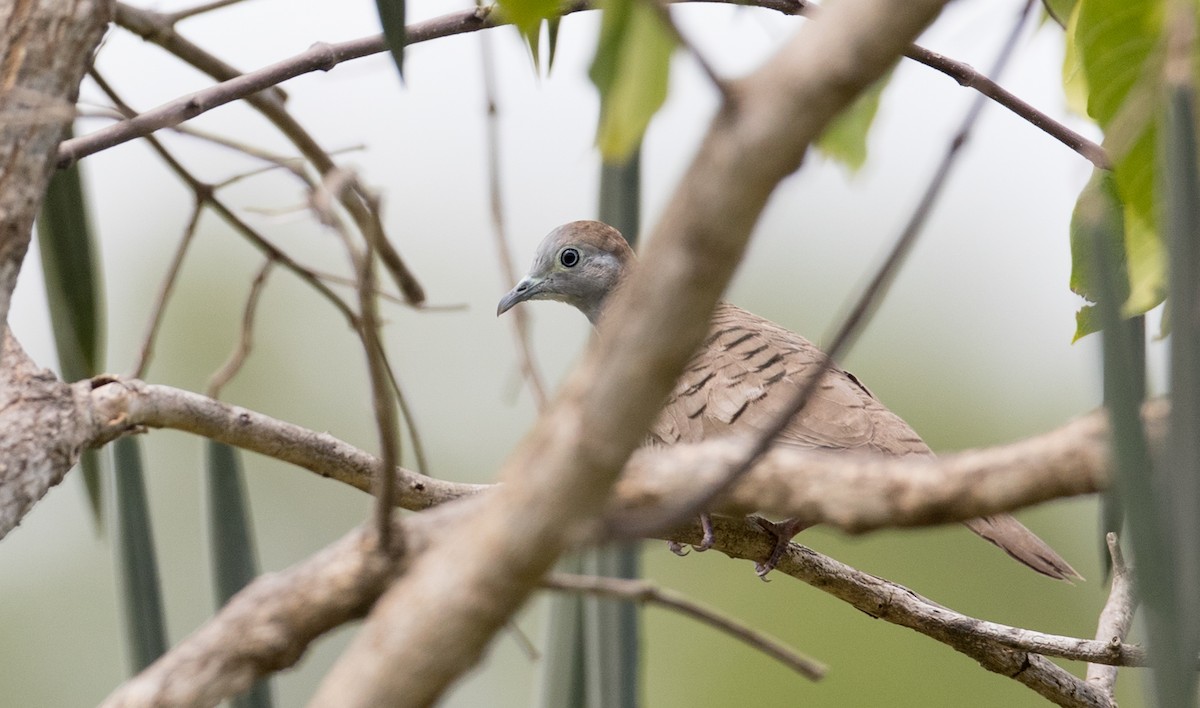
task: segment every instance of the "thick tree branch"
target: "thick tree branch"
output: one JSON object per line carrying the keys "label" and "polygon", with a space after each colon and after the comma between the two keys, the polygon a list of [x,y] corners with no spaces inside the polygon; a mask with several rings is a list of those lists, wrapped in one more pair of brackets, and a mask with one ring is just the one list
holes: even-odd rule
{"label": "thick tree branch", "polygon": [[50,371],[41,369],[31,361],[5,326],[0,322],[0,435],[0,540],[19,523],[49,488],[59,483],[78,458],[89,439],[89,420],[79,418],[91,409],[86,394],[63,383]]}
{"label": "thick tree branch", "polygon": [[[932,525],[1020,509],[1043,501],[1106,490],[1111,468],[1107,415],[1100,409],[1046,433],[1006,445],[921,459],[832,454],[781,448],[771,452],[711,510],[732,515],[758,512],[830,525],[855,534],[884,527]],[[334,437],[187,391],[133,380],[104,380],[78,402],[77,419],[93,426],[80,434],[81,439],[97,445],[142,427],[179,429],[279,459],[370,493],[379,459]],[[746,443],[736,438],[695,444],[640,449],[632,456],[609,504],[607,524],[620,536],[621,517],[630,510],[665,509],[688,490],[721,478],[731,460],[740,459]],[[397,467],[397,505],[418,511],[481,491],[488,486],[442,481]],[[1161,399],[1145,405],[1142,413],[1150,440],[1162,440],[1169,405]],[[75,386],[87,392],[91,385],[85,382]]]}
{"label": "thick tree branch", "polygon": [[55,152],[74,116],[74,107],[80,83],[113,9],[107,0],[76,0],[69,2],[46,0],[0,0],[0,17],[5,18],[0,33],[0,329],[7,322],[11,295],[31,237],[31,230],[55,162]]}

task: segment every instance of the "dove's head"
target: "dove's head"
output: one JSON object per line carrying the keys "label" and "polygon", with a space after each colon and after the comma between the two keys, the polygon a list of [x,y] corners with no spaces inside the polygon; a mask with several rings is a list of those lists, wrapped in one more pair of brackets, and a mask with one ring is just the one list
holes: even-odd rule
{"label": "dove's head", "polygon": [[616,229],[598,221],[575,221],[556,228],[545,237],[539,246],[530,271],[498,304],[497,315],[502,314],[518,303],[529,300],[556,300],[576,307],[594,324],[598,321],[604,302],[634,263],[634,255],[628,244]]}

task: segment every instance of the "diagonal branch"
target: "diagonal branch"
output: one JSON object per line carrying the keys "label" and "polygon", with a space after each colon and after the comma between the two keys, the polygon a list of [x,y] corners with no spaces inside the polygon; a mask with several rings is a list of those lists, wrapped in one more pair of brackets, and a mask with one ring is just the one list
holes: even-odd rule
{"label": "diagonal branch", "polygon": [[796,652],[777,640],[673,591],[659,587],[645,580],[555,573],[544,578],[543,586],[551,589],[618,599],[645,604],[656,604],[714,628],[773,658],[805,677],[814,681],[823,678],[827,670],[825,666]]}

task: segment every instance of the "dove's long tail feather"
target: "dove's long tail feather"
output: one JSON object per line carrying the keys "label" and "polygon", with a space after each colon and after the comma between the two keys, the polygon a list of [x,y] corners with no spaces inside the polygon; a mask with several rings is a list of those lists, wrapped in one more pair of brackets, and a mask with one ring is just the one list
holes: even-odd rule
{"label": "dove's long tail feather", "polygon": [[964,521],[966,526],[981,537],[999,547],[1015,559],[1034,570],[1052,578],[1067,581],[1083,577],[1046,543],[1012,516],[1007,514],[1002,514]]}

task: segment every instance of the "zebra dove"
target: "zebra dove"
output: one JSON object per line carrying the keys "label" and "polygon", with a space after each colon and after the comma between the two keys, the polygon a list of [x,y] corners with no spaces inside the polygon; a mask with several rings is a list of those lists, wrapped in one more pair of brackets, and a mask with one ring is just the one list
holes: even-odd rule
{"label": "zebra dove", "polygon": [[[683,372],[650,433],[652,443],[692,443],[720,436],[764,429],[804,383],[806,371],[818,365],[822,355],[816,346],[797,334],[735,306],[719,302],[714,313],[710,333]],[[597,326],[607,297],[636,262],[634,254],[618,231],[597,221],[575,221],[552,230],[539,245],[531,270],[498,304],[497,315],[526,300],[557,300],[575,307]],[[859,450],[898,456],[932,454],[931,450],[906,422],[890,411],[853,375],[835,366],[824,377],[816,393],[777,438],[774,444],[826,450]],[[965,521],[966,526],[1028,567],[1052,578],[1066,580],[1081,576],[1049,546],[1010,515],[1002,514]],[[764,525],[778,540],[775,554],[758,568],[761,576],[770,571],[800,526],[792,521]],[[704,517],[706,537],[698,549],[703,550],[712,543],[711,526]]]}

